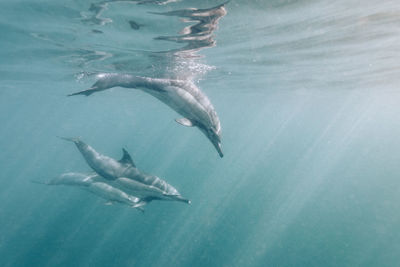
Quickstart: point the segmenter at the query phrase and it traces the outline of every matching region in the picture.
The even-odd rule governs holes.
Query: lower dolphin
[[[106,203],[112,203],[116,202],[128,205],[134,208],[142,209],[141,207],[147,204],[147,201],[142,201],[141,199],[134,196],[130,195],[123,191],[110,185],[105,182],[106,180],[100,177],[96,174],[67,173],[60,176],[50,180],[46,182],[36,182],[48,185],[59,185],[78,186],[85,189],[102,198],[108,201]]]

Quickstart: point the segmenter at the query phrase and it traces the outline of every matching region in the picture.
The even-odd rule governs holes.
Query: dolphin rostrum
[[[78,138],[62,138],[66,140],[74,142],[80,152],[90,167],[100,176],[105,178],[110,185],[118,187],[119,189],[142,199],[145,201],[150,201],[154,199],[173,200],[184,202],[190,204],[190,200],[183,198],[175,188],[163,180],[156,176],[146,174],[138,170],[127,150],[123,149],[123,155],[122,159],[118,161],[110,157],[101,154],[85,143]]]
[[[215,110],[209,99],[192,81],[188,80],[160,79],[135,76],[128,74],[105,73],[97,75],[98,79],[91,88],[67,96],[80,95],[84,95],[88,96],[93,93],[115,87],[136,88],[150,94],[169,106],[184,117],[175,121],[182,125],[192,127],[198,127],[207,137],[215,147],[220,157],[223,157],[221,141],[221,128],[219,119]]]
[[[70,173],[65,173],[58,177],[52,179],[46,182],[35,182],[48,185],[60,185],[79,186],[108,201],[106,203],[112,203],[116,202],[128,205],[133,208],[137,208],[143,211],[141,207],[147,204],[148,201],[142,201],[140,198],[130,195],[123,191],[109,184],[107,184],[107,180],[103,179],[96,174],[92,174]]]

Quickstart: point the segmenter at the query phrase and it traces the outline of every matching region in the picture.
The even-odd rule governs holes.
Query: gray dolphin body
[[[139,208],[148,203],[146,201],[142,201],[141,199],[134,196],[130,195],[123,191],[109,184],[96,174],[90,174],[90,175],[78,173],[65,173],[60,176],[49,181],[44,183],[48,185],[60,185],[79,186],[91,192],[96,195],[101,197],[111,203],[116,202],[128,205],[134,208]]]
[[[105,74],[99,74],[96,83],[89,89],[68,95],[70,96],[77,95],[84,95],[88,96],[93,93],[115,87],[136,88],[150,94],[169,106],[185,118],[176,119],[177,122],[185,126],[193,126],[197,127],[204,133],[214,146],[221,157],[223,157],[221,142],[221,128],[219,119],[213,106],[208,98],[192,81],[186,80],[159,79],[135,76],[127,74],[122,74],[109,73]]]
[[[150,201],[155,199],[172,200],[180,201],[190,204],[190,200],[183,198],[175,188],[163,180],[156,176],[145,174],[137,169],[128,152],[123,148],[123,158],[118,161],[110,157],[101,154],[78,138],[63,138],[63,139],[74,142],[80,152],[88,164],[97,174],[106,179],[108,184],[117,187],[121,190],[140,198],[144,201]]]
[[[178,201],[190,204],[190,200],[183,198],[176,189],[168,184],[169,189],[169,193],[167,193],[163,189],[153,185],[148,185],[144,184],[132,179],[124,177],[114,180],[113,185],[129,194],[133,195],[139,198],[145,202],[149,202],[153,200],[161,200]],[[175,191],[174,195],[170,193],[172,191]],[[174,189],[171,191],[171,187]]]

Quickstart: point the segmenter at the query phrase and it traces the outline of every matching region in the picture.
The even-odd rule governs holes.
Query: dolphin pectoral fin
[[[143,206],[144,206],[148,203],[144,201],[139,201],[141,202],[131,205],[131,208],[136,208],[140,210],[143,210]]]
[[[140,200],[138,203],[131,205],[131,208],[133,208],[137,209],[143,213],[145,212],[144,208],[142,207],[148,204],[148,202],[146,201]]]
[[[122,158],[118,161],[122,164],[127,164],[131,165],[136,168],[136,166],[131,157],[129,153],[123,148],[122,147],[123,153],[123,154]]]
[[[83,95],[88,96],[97,91],[98,91],[98,88],[95,86],[94,86],[90,88],[85,90],[70,94],[66,95],[68,96]]]
[[[143,206],[147,204],[147,201],[140,201],[137,203],[130,206],[133,208],[138,208]]]
[[[195,126],[194,125],[192,121],[186,118],[181,118],[179,119],[175,119],[176,122],[184,126],[191,127]]]

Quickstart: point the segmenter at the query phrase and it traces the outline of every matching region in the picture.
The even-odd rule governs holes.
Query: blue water
[[[198,23],[176,11],[216,7],[224,1],[119,1],[101,2],[70,0],[63,1],[3,0],[0,6],[0,266],[398,266],[400,261],[400,67],[400,3],[396,1],[353,0],[327,1],[254,1],[232,0],[224,6],[227,13],[203,27],[190,27]],[[32,180],[46,180],[70,171],[91,172],[74,145],[55,136],[78,136],[104,154],[118,159],[124,146],[141,170],[162,177],[192,201],[192,206],[177,202],[155,201],[146,206],[144,214],[123,205],[104,205],[105,200],[78,188],[33,184]],[[199,130],[180,126],[173,120],[181,116],[153,97],[140,91],[116,88],[87,97],[65,97],[71,93],[89,88],[100,72],[117,72],[157,78],[191,79],[209,96],[221,120],[224,158],[220,158],[213,147]]]

